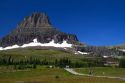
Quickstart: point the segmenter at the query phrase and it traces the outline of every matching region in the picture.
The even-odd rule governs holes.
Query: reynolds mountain
[[[54,29],[48,17],[45,13],[41,13],[35,12],[37,13],[34,13],[30,16],[25,17],[23,21],[18,25],[16,29],[11,32],[11,33],[4,37],[0,40],[0,46],[3,47],[11,46],[17,44],[17,45],[21,45],[32,42],[33,40],[33,39],[37,38],[38,42],[43,43],[47,43],[53,40],[56,42],[54,43],[62,43],[64,39],[65,40],[69,43],[74,44],[78,43],[78,39],[77,39],[76,35],[72,34],[69,34],[62,32],[59,30],[55,28]]]
[[[34,47],[34,44],[37,46],[45,46],[44,44],[46,43],[48,47],[52,46],[56,47],[55,44],[60,47],[63,47],[59,45],[61,44],[66,44],[62,42],[66,41],[69,44],[71,44],[71,48],[67,48],[65,49],[65,46],[67,46],[67,44],[63,46],[66,51],[67,49],[68,53],[69,51],[75,54],[87,54],[98,56],[118,56],[125,55],[125,52],[120,50],[116,47],[104,47],[88,46],[80,43],[77,38],[76,35],[72,34],[70,34],[62,32],[56,28],[53,27],[48,17],[45,13],[41,13],[35,12],[37,13],[34,13],[30,16],[25,17],[23,21],[18,24],[18,26],[9,34],[1,39],[0,40],[0,50],[10,49],[10,47],[13,48],[19,48],[20,46],[25,47],[26,47],[25,44],[29,44],[28,46],[30,47],[31,42],[33,42],[32,44]],[[53,43],[51,42],[53,39]],[[38,45],[36,45],[37,44],[38,42]],[[53,44],[55,45],[50,45]],[[15,47],[13,46],[16,45]],[[12,46],[14,47],[11,47]],[[5,48],[6,47],[8,48]]]

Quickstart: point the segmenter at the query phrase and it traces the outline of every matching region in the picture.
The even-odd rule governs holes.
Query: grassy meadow
[[[62,68],[48,68],[44,66],[40,66],[36,69],[32,69],[22,70],[16,70],[4,69],[4,70],[2,69],[3,67],[0,69],[0,83],[125,83],[125,80],[116,79],[100,78],[90,77],[80,76],[76,76],[69,73]]]
[[[102,59],[98,57],[94,58],[88,57],[86,57],[82,55],[76,55],[72,53],[68,52],[64,50],[43,49],[41,49],[25,48],[23,49],[16,49],[4,51],[0,51],[0,56],[2,64],[0,66],[0,83],[125,83],[125,80],[115,79],[101,78],[91,77],[81,76],[77,76],[73,75],[66,71],[64,69],[57,66],[57,67],[50,68],[48,67],[52,64],[51,63],[47,65],[39,64],[38,63],[36,68],[32,68],[33,63],[29,63],[28,61],[28,65],[26,62],[21,63],[23,62],[20,60],[26,60],[30,58],[31,57],[38,58],[36,59],[42,60],[46,59],[47,61],[55,63],[56,58],[58,60],[65,57],[66,58],[70,59],[71,63],[71,64],[76,62],[77,64],[74,65],[79,65],[78,62],[80,63],[89,62],[94,59],[98,59],[98,61]],[[94,75],[103,75],[102,72],[104,72],[104,75],[111,76],[121,76],[125,77],[125,69],[123,68],[102,67],[95,67],[93,70],[95,71]],[[86,67],[82,67],[80,68],[74,68],[75,70],[76,71],[80,73],[84,73],[88,74],[88,68]],[[16,66],[25,66],[23,65],[27,65],[30,66],[22,69],[16,68],[14,67]],[[19,61],[19,63],[13,62],[15,61]],[[63,64],[62,62],[61,66]],[[10,56],[8,57],[6,56]],[[92,63],[94,63],[93,61]],[[11,59],[10,57],[11,56]],[[10,62],[12,63],[9,63]]]
[[[106,76],[110,76],[121,77],[125,77],[125,68],[120,68],[106,67],[92,67],[91,70],[93,71],[93,75]],[[88,74],[88,73],[90,69],[91,68],[75,68],[75,72],[76,71],[80,73]]]

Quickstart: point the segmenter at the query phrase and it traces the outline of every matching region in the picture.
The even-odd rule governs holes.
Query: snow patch
[[[110,56],[103,56],[103,58],[108,58]]]
[[[78,51],[79,54],[87,54],[89,53],[85,52]]]
[[[118,49],[121,51],[125,52],[125,49]]]
[[[77,54],[82,54],[86,55],[90,53],[78,51],[74,53]]]
[[[34,43],[38,43],[37,39],[36,38],[34,39],[33,40]]]
[[[1,48],[0,46],[0,50],[3,50],[2,46]]]
[[[61,43],[55,43],[54,40],[53,40],[48,43],[41,43],[37,41],[37,38],[33,39],[33,42],[26,44],[25,44],[21,46],[16,45],[5,47],[6,48],[0,47],[0,50],[5,50],[19,48],[23,48],[28,47],[41,46],[46,46],[55,47],[64,48],[68,48],[66,47],[71,48],[72,46],[73,45],[66,42],[68,41],[63,41],[63,43],[59,44]]]
[[[6,50],[18,48],[20,47],[17,45],[12,45],[14,46],[9,46],[2,49],[4,50]]]
[[[80,53],[76,52],[73,54],[77,54],[76,55]]]

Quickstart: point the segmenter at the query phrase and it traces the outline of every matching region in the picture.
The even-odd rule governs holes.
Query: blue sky
[[[35,11],[42,12],[46,12],[49,16],[52,23],[54,27],[58,28],[64,32],[76,34],[78,38],[81,42],[86,43],[92,45],[100,46],[101,45],[115,45],[123,43],[125,43],[125,0],[1,0],[0,3],[0,38],[11,32],[23,18],[28,15],[31,15],[32,12],[37,12]]]

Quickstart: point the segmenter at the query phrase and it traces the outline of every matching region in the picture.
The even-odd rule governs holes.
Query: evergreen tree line
[[[60,59],[56,59],[52,61],[50,61],[46,59],[42,59],[42,60],[39,58],[32,57],[20,59],[16,59],[11,57],[12,56],[1,56],[0,59],[0,65],[14,65],[15,70],[18,66],[18,69],[29,68],[36,68],[37,65],[52,65],[56,67],[62,67],[62,68],[67,66],[72,67],[78,68],[79,67],[88,67],[97,66],[95,67],[100,66],[102,66],[100,67],[104,66],[104,63],[100,61],[96,60],[90,60],[92,61],[88,60],[74,61],[70,60],[69,58],[65,58],[65,57]]]
[[[121,59],[120,60],[119,66],[122,68],[125,68],[125,57]]]

